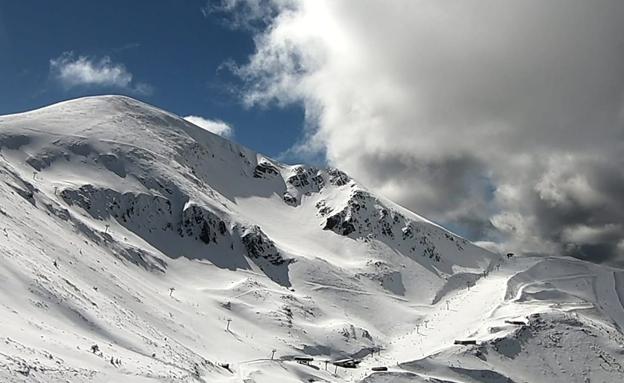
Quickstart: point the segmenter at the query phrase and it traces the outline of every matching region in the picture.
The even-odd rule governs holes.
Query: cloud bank
[[[328,162],[403,205],[466,234],[469,238],[495,242],[500,249],[517,252],[558,253],[599,261],[624,262],[624,110],[624,2],[617,0],[496,1],[376,0],[307,0],[271,2],[280,10],[255,37],[256,53],[234,70],[245,81],[244,100],[249,105],[301,103],[305,107],[308,127],[303,141],[293,149],[300,154],[324,153]],[[254,7],[245,7],[246,15],[236,20],[248,19]],[[241,1],[227,0],[231,8]]]
[[[210,120],[199,116],[189,115],[189,116],[182,117],[187,121],[203,129],[223,137],[229,138],[233,137],[234,133],[233,128],[224,122],[219,120]]]
[[[101,87],[114,88],[126,90],[141,94],[151,94],[153,90],[152,87],[144,83],[133,83],[133,75],[126,68],[123,64],[115,63],[107,56],[97,59],[85,56],[80,56],[76,57],[73,52],[65,52],[58,57],[50,60],[50,73],[51,77],[59,82],[64,88],[68,89],[78,87]]]

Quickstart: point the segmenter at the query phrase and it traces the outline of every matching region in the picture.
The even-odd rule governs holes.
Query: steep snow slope
[[[138,381],[274,382],[325,381],[450,381],[455,382],[568,381],[572,375],[583,381],[618,381],[624,376],[618,360],[624,313],[620,299],[624,290],[624,274],[616,270],[561,258],[503,259],[374,194],[337,169],[284,165],[208,132],[169,113],[126,97],[106,96],[72,100],[30,112],[0,117],[0,381]],[[324,362],[349,357],[363,359],[359,369],[328,368]],[[292,355],[314,356],[314,366],[296,364]],[[454,346],[454,339],[478,339],[477,346]],[[551,345],[570,363],[544,357],[552,354]],[[393,365],[388,372],[370,372],[375,365]],[[573,351],[579,342],[589,345],[585,350]],[[523,325],[505,323],[522,320]]]

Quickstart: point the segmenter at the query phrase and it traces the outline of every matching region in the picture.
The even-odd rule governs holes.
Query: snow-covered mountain
[[[72,100],[30,112],[0,117],[0,381],[19,382],[451,382],[623,382],[624,272],[566,257],[501,257],[484,250],[437,225],[367,190],[340,170],[285,165],[204,130],[172,114],[126,97],[104,96]],[[356,369],[336,367],[331,363],[344,358],[362,361]],[[297,356],[311,357],[314,361],[297,363]],[[475,345],[454,344],[456,340],[476,341]],[[388,367],[387,371],[372,371],[371,367]]]

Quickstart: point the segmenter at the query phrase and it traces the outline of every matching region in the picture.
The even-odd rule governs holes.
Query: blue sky
[[[69,0],[60,1],[0,0],[0,115],[31,109],[67,99],[87,95],[116,93],[129,95],[183,116],[192,115],[223,121],[233,127],[235,140],[258,151],[275,156],[288,149],[299,137],[303,123],[303,110],[297,104],[283,108],[244,107],[234,91],[241,83],[222,64],[231,60],[243,64],[254,51],[253,35],[249,31],[229,28],[220,15],[201,12],[207,3],[203,0],[175,1],[171,0],[151,1],[91,1]],[[74,62],[82,58],[96,67],[123,68],[124,73],[119,81],[66,85],[55,74],[51,59],[57,62]],[[131,75],[130,81],[123,75]]]

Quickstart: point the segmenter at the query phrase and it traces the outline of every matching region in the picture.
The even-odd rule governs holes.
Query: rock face
[[[226,219],[206,208],[187,202],[182,206],[162,196],[142,193],[119,193],[110,189],[98,189],[89,184],[76,189],[63,189],[59,195],[68,205],[81,207],[92,217],[99,220],[115,219],[119,224],[145,238],[149,238],[150,242],[162,249],[167,248],[159,243],[159,236],[167,232],[177,234],[181,243],[185,241],[194,241],[221,251],[232,252],[242,249],[247,257],[256,263],[264,270],[271,266],[285,268],[276,282],[288,284],[288,264],[294,260],[283,258],[275,245],[257,225],[247,228],[236,223],[232,229]],[[269,269],[267,275],[272,277],[276,274]],[[180,208],[175,211],[173,207]]]
[[[162,196],[152,195],[144,193],[120,193],[111,189],[97,188],[92,185],[88,184],[75,189],[65,189],[60,192],[60,196],[66,204],[78,206],[83,209],[94,218],[100,220],[113,217],[125,226],[142,229],[147,231],[160,230],[169,230],[173,229],[172,221],[173,217],[171,202]]]
[[[225,221],[212,212],[195,205],[189,205],[183,211],[181,221],[178,228],[178,233],[183,237],[191,237],[197,240],[201,240],[204,244],[217,243],[219,239],[231,242],[232,240],[229,228]]]
[[[293,260],[287,261],[282,257],[272,241],[266,236],[258,226],[254,226],[244,230],[244,234],[242,236],[242,242],[250,257],[256,259],[261,258],[273,265],[281,265]]]
[[[262,162],[255,166],[253,176],[256,178],[268,178],[272,177],[280,175],[279,174],[279,170],[275,166],[268,162]]]
[[[468,244],[466,240],[434,226],[408,218],[403,214],[384,205],[384,203],[366,191],[353,190],[345,206],[338,210],[329,206],[323,199],[316,204],[318,215],[325,218],[323,229],[332,231],[340,235],[368,241],[377,240],[392,246],[402,246],[410,256],[419,256],[433,263],[440,263],[443,257],[439,242],[442,241],[446,247],[451,247],[460,254]]]

